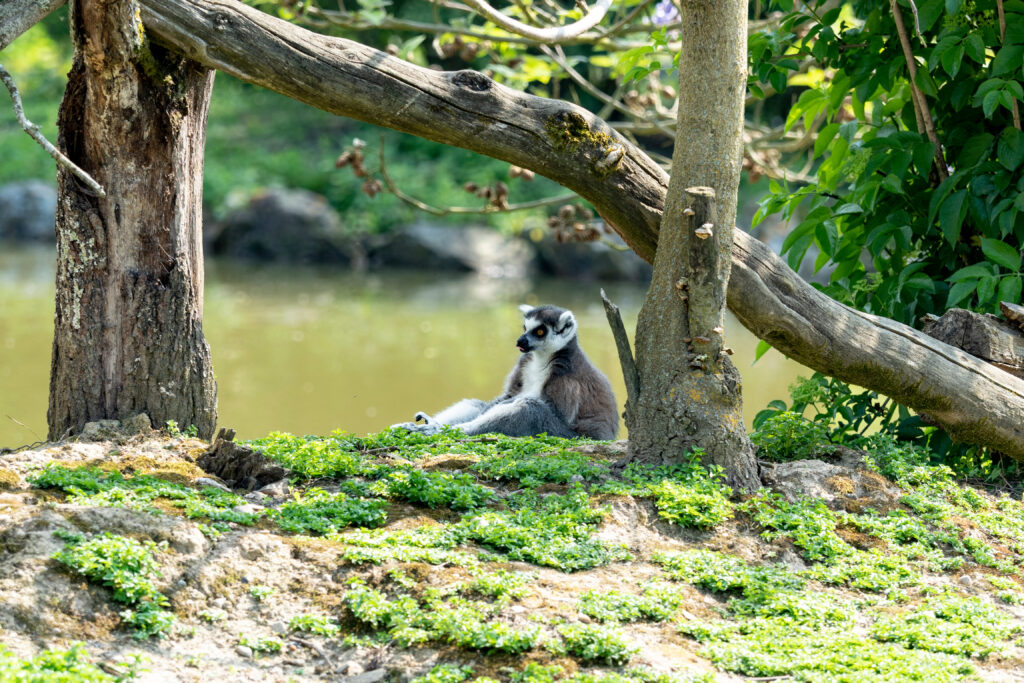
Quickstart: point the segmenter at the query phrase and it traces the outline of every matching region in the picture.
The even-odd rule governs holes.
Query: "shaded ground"
[[[816,460],[777,466],[768,478],[778,490],[740,499],[695,467],[626,470],[626,478],[612,476],[607,464],[619,456],[616,445],[584,445],[554,440],[400,436],[300,438],[272,435],[256,445],[293,472],[293,481],[254,493],[221,491],[194,462],[209,444],[153,432],[0,455],[0,643],[0,676],[16,667],[41,666],[38,653],[84,643],[90,661],[108,674],[124,676],[141,653],[141,680],[239,680],[461,681],[485,677],[502,681],[741,680],[749,677],[806,680],[1024,680],[1020,630],[1024,625],[1020,564],[1024,549],[1024,509],[1019,502],[958,486],[943,470],[922,465],[898,450],[876,453],[874,472],[852,451],[830,465]],[[158,575],[125,559],[148,554],[160,569]]]

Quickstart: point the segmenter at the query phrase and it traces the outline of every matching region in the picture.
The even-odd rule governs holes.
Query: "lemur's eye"
[[[545,328],[543,327],[538,327],[534,332],[534,334],[538,337],[543,337],[545,333]]]

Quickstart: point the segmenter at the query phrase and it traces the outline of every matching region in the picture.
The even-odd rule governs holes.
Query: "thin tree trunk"
[[[202,332],[202,298],[201,181],[207,112],[214,72],[145,41],[136,3],[129,0],[102,2],[75,0],[69,16],[76,54],[59,115],[60,147],[102,184],[108,197],[95,197],[64,169],[58,172],[59,194],[56,227],[58,246],[57,297],[48,418],[51,439],[81,428],[88,421],[146,412],[157,426],[174,419],[183,428],[194,424],[202,436],[212,435],[216,418],[216,394],[209,349]]]
[[[760,485],[754,453],[743,424],[740,376],[724,351],[724,317],[742,153],[743,108],[746,79],[746,3],[741,0],[684,0],[681,4],[681,42],[683,46],[679,67],[679,115],[670,180],[654,263],[654,276],[638,318],[636,340],[640,384],[637,402],[627,410],[626,421],[630,436],[629,457],[656,462],[678,462],[691,447],[703,448],[706,462],[723,466],[732,485],[752,491]]]

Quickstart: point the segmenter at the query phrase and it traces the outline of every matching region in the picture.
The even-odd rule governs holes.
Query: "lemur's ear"
[[[570,330],[575,327],[576,323],[573,313],[570,311],[566,310],[560,316],[555,326],[555,330],[558,334],[562,334]]]
[[[535,308],[529,305],[523,304],[518,307],[521,313],[525,316],[531,311]]]

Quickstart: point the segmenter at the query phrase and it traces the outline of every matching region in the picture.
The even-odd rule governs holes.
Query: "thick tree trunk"
[[[87,421],[146,412],[157,426],[174,419],[183,427],[194,424],[203,436],[213,435],[216,393],[209,350],[202,333],[202,299],[201,180],[206,119],[214,72],[144,41],[136,3],[126,0],[103,2],[77,0],[71,7],[71,30],[75,45],[75,60],[59,115],[60,147],[105,188],[106,198],[92,196],[68,171],[60,170],[57,220],[58,260],[56,310],[48,420],[51,439],[81,428]]]
[[[654,264],[653,279],[637,321],[636,360],[640,383],[636,401],[626,409],[630,458],[658,462],[680,461],[687,450],[698,446],[706,452],[705,462],[723,466],[731,484],[752,491],[760,486],[754,453],[743,424],[740,376],[724,351],[724,318],[742,154],[743,109],[746,78],[746,3],[741,0],[684,0],[681,4],[681,42],[683,46],[679,67],[679,114],[670,181]]]

